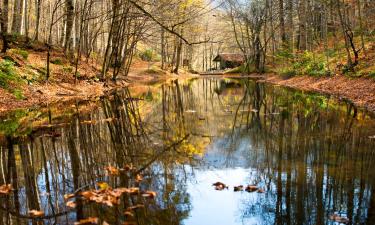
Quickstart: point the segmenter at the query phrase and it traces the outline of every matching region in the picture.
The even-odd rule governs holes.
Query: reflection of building
[[[219,62],[220,64],[220,69],[233,68],[237,67],[244,63],[245,60],[243,55],[242,54],[234,53],[220,53],[215,57],[213,61],[215,62]]]

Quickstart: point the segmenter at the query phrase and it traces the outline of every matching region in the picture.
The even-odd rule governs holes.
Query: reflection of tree
[[[290,92],[275,88],[267,88],[267,95],[263,96],[264,104],[260,104],[259,113],[261,126],[254,127],[237,133],[242,136],[247,134],[254,146],[251,154],[255,156],[249,163],[251,167],[258,168],[258,178],[252,178],[268,189],[266,196],[267,201],[262,197],[248,199],[246,205],[253,205],[242,208],[244,217],[261,216],[265,223],[286,224],[325,224],[331,214],[337,212],[347,216],[354,223],[363,223],[363,219],[366,218],[366,209],[371,203],[371,184],[368,179],[372,176],[369,167],[374,162],[374,158],[370,156],[374,145],[367,137],[369,133],[369,127],[362,123],[356,123],[356,109],[353,114],[341,108],[326,108],[330,107],[324,98],[314,95],[294,94]],[[237,117],[236,124],[247,124],[251,119]],[[251,94],[248,98],[258,99],[257,90],[245,92]],[[254,205],[262,205],[263,207],[254,208]],[[249,104],[247,99],[241,104]],[[349,111],[353,110],[352,106],[348,107]],[[236,136],[233,140],[239,140]]]
[[[246,79],[232,80],[205,79],[194,82],[174,81],[164,85],[144,101],[134,97],[129,89],[121,90],[100,101],[100,107],[83,114],[79,112],[84,106],[77,103],[75,112],[70,117],[66,126],[52,126],[40,132],[35,131],[27,138],[9,137],[8,146],[1,147],[0,170],[0,183],[13,183],[16,190],[11,196],[1,197],[0,224],[26,224],[27,210],[33,208],[45,211],[48,223],[63,223],[90,216],[98,216],[113,224],[124,221],[123,211],[128,206],[140,203],[146,204],[145,210],[137,211],[136,218],[139,224],[180,224],[188,216],[192,206],[185,185],[195,167],[202,163],[201,156],[211,154],[204,151],[210,143],[217,144],[216,160],[222,160],[223,166],[234,166],[241,160],[241,166],[254,168],[248,183],[257,183],[266,189],[266,194],[251,193],[243,199],[240,211],[244,220],[255,216],[261,218],[264,224],[325,224],[330,214],[337,212],[347,214],[353,223],[369,223],[374,219],[375,199],[373,140],[367,138],[374,130],[356,109],[350,106],[340,107],[328,104],[328,100],[322,96],[306,94],[269,86]],[[65,207],[63,195],[81,188],[94,188],[96,181],[106,181],[111,187],[132,186],[137,185],[129,176],[111,177],[106,176],[103,168],[109,165],[123,168],[128,163],[143,171],[144,180],[139,187],[143,190],[154,190],[159,193],[155,201],[145,201],[141,198],[125,196],[120,206],[113,208],[104,207],[93,204],[82,205],[73,211]],[[49,123],[53,124],[54,120],[51,114]]]

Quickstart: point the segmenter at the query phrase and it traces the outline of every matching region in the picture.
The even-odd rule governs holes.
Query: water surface
[[[71,224],[83,218],[98,217],[101,225],[104,220],[109,224],[184,224],[188,225],[287,224],[339,224],[330,218],[335,214],[349,219],[351,224],[373,224],[375,217],[375,118],[347,102],[339,102],[327,96],[297,91],[255,82],[249,79],[211,79],[182,80],[147,86],[136,86],[113,93],[94,102],[73,102],[68,105],[34,110],[20,110],[3,116],[0,126],[1,135],[0,184],[13,184],[14,191],[7,195],[0,195],[0,224]],[[73,209],[66,207],[65,194],[99,188],[97,182],[104,182],[113,188],[139,186],[141,190],[154,190],[157,194],[156,199],[146,199],[141,196],[122,196],[120,204],[113,207],[77,200],[78,206]],[[130,164],[143,175],[143,180],[138,184],[131,175],[109,176],[106,167],[123,168]],[[255,184],[266,193],[233,192],[233,186]],[[133,219],[124,215],[125,208],[142,203],[146,208],[135,210]],[[229,190],[216,191],[211,184],[218,181],[229,185]],[[31,209],[43,211],[45,216],[35,219],[28,215]]]

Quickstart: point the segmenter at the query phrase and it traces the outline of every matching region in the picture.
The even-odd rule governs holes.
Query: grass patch
[[[145,70],[145,73],[150,74],[162,75],[165,74],[165,73],[166,72],[161,69],[155,66],[151,66],[149,69]]]
[[[20,56],[25,60],[27,60],[29,55],[29,52],[25,50],[19,49],[13,49],[12,52],[17,55]]]
[[[59,58],[54,58],[56,59],[52,59],[50,62],[55,65],[63,65],[64,64],[62,60]]]
[[[370,78],[375,79],[375,70],[368,73],[370,74],[366,75]]]
[[[71,66],[64,66],[63,69],[64,72],[67,73],[73,73],[73,69],[75,69]]]
[[[330,76],[331,72],[328,68],[326,62],[324,58],[324,55],[320,54],[314,54],[313,52],[305,51],[304,53],[299,55],[295,58],[293,62],[289,63],[278,71],[280,75],[284,78],[290,78],[297,75],[305,75],[321,77],[322,76]]]
[[[8,60],[4,60],[0,62],[0,87],[5,88],[3,89],[8,89],[11,82],[17,82],[20,80],[14,68],[14,63]]]
[[[25,98],[21,89],[14,89],[13,92],[14,97],[15,96],[17,100],[23,100]]]
[[[256,71],[254,66],[252,65],[246,66],[249,65],[245,63],[238,67],[231,69],[225,71],[225,74],[235,74],[242,73],[240,74],[245,73],[254,73]]]

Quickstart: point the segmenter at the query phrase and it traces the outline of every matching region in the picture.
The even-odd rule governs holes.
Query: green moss
[[[370,74],[366,75],[370,78],[375,79],[375,70],[368,73]]]
[[[284,77],[285,78],[289,78],[296,75],[322,76],[330,76],[331,72],[328,68],[326,64],[326,62],[324,58],[324,55],[320,54],[315,54],[312,52],[307,51],[302,54],[298,55],[294,60],[294,62],[284,67],[279,70],[280,75]]]
[[[17,82],[20,80],[14,68],[14,63],[10,61],[6,60],[2,60],[4,61],[0,62],[0,87],[7,89],[9,86],[10,82]]]
[[[52,59],[50,62],[53,64],[58,65],[63,65],[63,61],[59,58],[54,58],[56,59]]]
[[[74,68],[70,66],[64,66],[63,69],[64,72],[69,73],[73,73],[73,70]]]
[[[29,53],[25,50],[19,49],[15,49],[14,52],[15,54],[19,55],[25,60],[27,60],[29,55]]]
[[[297,74],[296,70],[295,70],[291,68],[282,68],[279,72],[280,76],[284,79],[288,79],[293,77],[297,75]]]
[[[13,95],[17,98],[15,99],[22,100],[25,98],[21,89],[14,89],[13,91]]]

